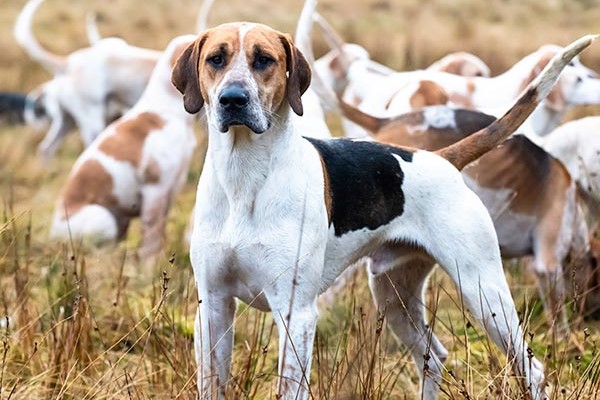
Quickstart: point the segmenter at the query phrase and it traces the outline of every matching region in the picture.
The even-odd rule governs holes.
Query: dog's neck
[[[252,199],[261,190],[269,178],[282,171],[286,171],[300,157],[301,147],[300,142],[302,138],[295,130],[292,121],[289,107],[281,107],[285,109],[277,113],[278,118],[267,131],[260,134],[253,133],[247,126],[234,126],[224,133],[211,123],[209,118],[209,140],[205,167],[212,169],[212,177],[225,192],[228,199],[236,202],[242,199]]]
[[[186,112],[183,105],[183,96],[173,85],[170,78],[171,74],[171,66],[168,61],[168,57],[162,57],[157,64],[153,72],[146,88],[137,103],[143,105],[145,110],[150,109],[162,115],[167,115],[185,120],[193,120],[194,116]]]
[[[497,81],[500,85],[499,87],[504,87],[506,91],[509,88],[514,88],[515,92],[515,99],[523,88],[524,81],[526,81],[531,75],[540,60],[541,56],[538,51],[523,58],[506,71],[491,80]]]

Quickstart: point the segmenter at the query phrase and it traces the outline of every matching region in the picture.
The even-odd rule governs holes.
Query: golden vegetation
[[[196,297],[187,250],[181,241],[201,168],[201,156],[194,161],[185,189],[171,210],[165,251],[154,266],[138,263],[133,250],[140,238],[135,224],[126,242],[112,248],[88,249],[75,242],[64,246],[46,239],[54,202],[73,161],[82,148],[77,136],[72,134],[51,164],[41,166],[34,153],[40,137],[25,127],[2,128],[0,132],[0,378],[0,399],[138,399],[195,398],[195,365],[193,353],[192,330]],[[481,56],[497,74],[521,57],[547,42],[564,44],[584,33],[599,31],[600,11],[594,0],[473,1],[411,0],[323,0],[318,7],[347,39],[364,45],[376,59],[398,69],[422,67],[453,50],[469,50]],[[408,350],[394,342],[373,306],[361,272],[332,308],[322,312],[314,354],[311,395],[318,399],[417,399],[417,377]],[[61,55],[86,45],[83,16],[90,9],[100,14],[100,29],[104,35],[119,35],[135,45],[161,49],[173,35],[193,31],[199,0],[156,0],[148,3],[125,0],[86,1],[46,0],[35,20],[35,32],[43,44]],[[496,348],[488,342],[480,327],[472,327],[453,286],[439,274],[434,274],[427,298],[432,325],[450,352],[442,397],[452,399],[510,399],[525,398]],[[527,327],[536,355],[545,361],[553,399],[594,399],[599,389],[598,324],[573,320],[573,341],[560,339],[546,324],[535,289],[518,264],[509,268],[509,278],[521,314],[529,323]],[[277,332],[269,316],[241,306],[238,314],[235,356],[230,398],[275,399]],[[12,38],[11,28],[24,0],[3,0],[0,6],[0,89],[27,91],[48,78],[47,73],[24,55]],[[293,31],[301,1],[217,0],[210,22],[249,19],[267,23],[286,31]],[[593,47],[581,58],[592,68],[600,72],[600,46]],[[322,41],[316,40],[317,53],[324,53]]]

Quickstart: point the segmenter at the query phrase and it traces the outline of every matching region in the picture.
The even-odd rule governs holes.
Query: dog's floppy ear
[[[301,52],[297,49],[288,35],[281,35],[280,39],[286,52],[286,69],[288,73],[286,88],[286,93],[288,101],[293,111],[298,115],[303,115],[303,108],[301,100],[301,96],[309,87],[311,79],[311,72],[309,64]]]
[[[174,86],[183,94],[184,106],[187,112],[194,114],[200,111],[204,104],[204,100],[201,93],[199,83],[199,73],[198,69],[201,49],[206,39],[206,35],[203,35],[188,46],[183,52],[177,60],[173,69],[171,79]]]

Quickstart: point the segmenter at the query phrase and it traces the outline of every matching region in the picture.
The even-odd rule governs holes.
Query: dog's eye
[[[567,65],[570,67],[575,67],[574,61],[573,63],[572,61]]]
[[[224,58],[220,55],[214,55],[216,56],[209,57],[207,60],[208,63],[215,67],[222,67],[224,64]]]
[[[275,61],[273,59],[269,57],[264,55],[259,55],[261,56],[256,57],[253,65],[255,69],[262,70],[264,69],[272,63]]]

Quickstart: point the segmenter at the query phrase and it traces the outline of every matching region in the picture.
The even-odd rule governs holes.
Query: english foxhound
[[[42,47],[35,38],[31,30],[33,15],[43,0],[30,0],[24,7],[17,20],[14,31],[17,41],[29,55],[33,59],[41,63],[54,77],[31,92],[25,112],[25,117],[29,124],[36,128],[43,126],[50,121],[50,127],[38,148],[38,152],[44,160],[48,160],[55,152],[66,133],[73,127],[78,127],[85,146],[90,145],[96,136],[105,128],[107,124],[133,106],[139,98],[147,84],[153,69],[161,53],[157,51],[145,49],[129,45],[121,39],[115,38],[101,39],[92,46],[75,51],[65,57],[54,54]]]
[[[229,377],[233,342],[233,325],[237,298],[256,308],[272,311],[279,333],[279,394],[286,399],[307,399],[312,349],[317,319],[316,299],[346,267],[365,255],[378,255],[391,261],[371,271],[371,287],[378,304],[387,309],[388,322],[396,335],[410,347],[421,372],[428,371],[422,385],[425,399],[437,398],[446,351],[435,336],[430,336],[424,317],[422,288],[430,269],[425,266],[411,271],[395,267],[398,260],[413,257],[436,260],[460,287],[465,303],[501,349],[508,353],[536,399],[544,398],[542,363],[530,356],[504,274],[492,221],[480,200],[468,189],[457,169],[494,147],[514,130],[549,90],[562,67],[592,41],[586,37],[560,55],[508,114],[488,128],[435,154],[365,141],[304,139],[294,127],[290,113],[303,114],[301,95],[309,87],[311,74],[308,63],[287,36],[261,24],[230,23],[206,31],[181,55],[173,71],[173,83],[183,94],[186,111],[196,113],[204,108],[207,117],[209,141],[204,167],[198,185],[195,221],[190,254],[200,301],[194,330],[197,363],[200,397],[223,398]]]
[[[331,48],[329,52],[312,63],[313,67],[327,86],[340,96],[347,91],[348,101],[352,101],[353,85],[368,86],[373,79],[386,78],[398,72],[371,59],[368,51],[363,47],[357,44],[344,42],[328,21],[315,11],[314,20],[322,30],[325,40]],[[470,53],[464,52],[454,52],[431,64],[426,70],[455,74],[463,76],[479,76],[490,77],[489,67],[478,57]],[[349,71],[352,65],[361,70],[361,74],[356,73],[350,76]]]
[[[398,73],[393,70],[370,59],[368,51],[361,46],[350,43],[345,43],[329,23],[319,14],[315,12],[314,19],[321,28],[325,39],[331,49],[328,53],[315,61],[313,56],[308,58],[318,77],[320,78],[318,82],[313,82],[314,90],[319,94],[322,101],[329,97],[324,91],[332,90],[351,104],[360,104],[365,93],[369,92],[373,87],[385,86],[390,77]],[[430,71],[444,72],[464,76],[489,76],[490,72],[486,64],[475,55],[465,52],[454,52],[435,62],[426,69]],[[368,132],[359,126],[343,118],[342,123],[345,137],[360,138],[367,136]],[[422,93],[420,98],[421,106],[442,103],[448,100],[440,99],[435,90],[431,93]],[[328,108],[336,110],[337,106],[326,100],[323,104]],[[310,32],[310,25],[306,26],[302,30]],[[311,35],[305,35],[309,39]]]
[[[181,95],[170,82],[171,69],[180,53],[194,40],[196,36],[182,36],[172,40],[158,62],[146,89],[135,106],[121,118],[109,126],[78,158],[68,178],[57,205],[51,230],[51,236],[59,238],[89,238],[99,241],[117,240],[124,236],[133,217],[141,216],[142,225],[142,241],[140,251],[141,256],[154,255],[160,248],[164,233],[167,215],[171,202],[185,181],[192,153],[196,143],[193,129],[194,118],[183,110]]]

